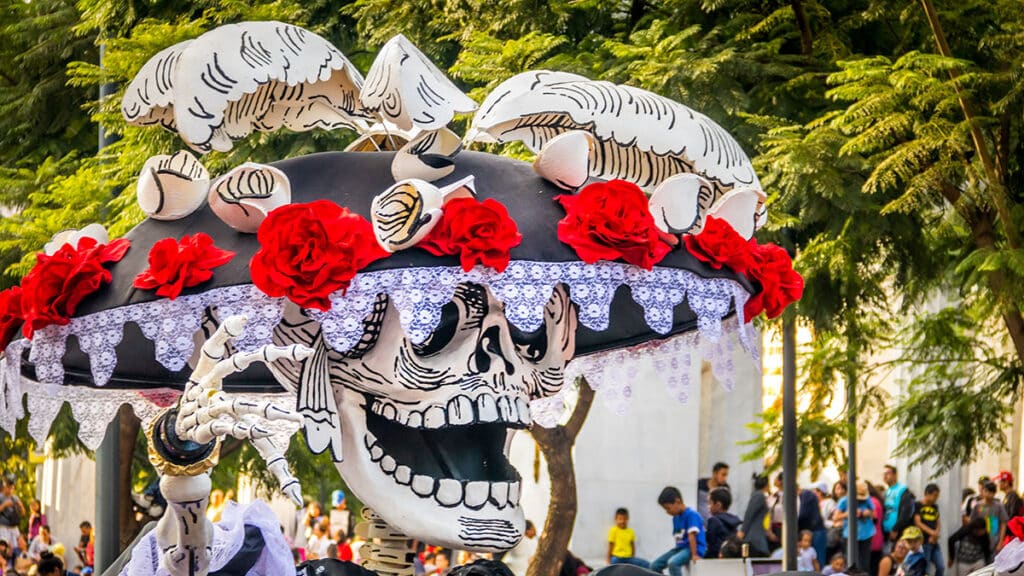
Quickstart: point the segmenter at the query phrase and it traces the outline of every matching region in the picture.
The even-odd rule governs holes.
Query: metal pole
[[[795,320],[793,310],[788,310],[783,317],[783,471],[783,493],[784,515],[783,531],[784,559],[783,569],[789,571],[797,571],[797,540],[798,536],[797,515],[797,442]]]
[[[856,447],[857,435],[856,380],[854,372],[851,367],[847,372],[847,410],[848,420],[847,424],[848,448],[847,495],[848,506],[847,510],[850,515],[848,519],[847,564],[848,566],[860,560],[857,556],[857,514],[858,504],[856,490]],[[858,564],[857,568],[862,572],[866,571],[867,567]]]
[[[120,418],[116,415],[107,427],[104,440],[95,453],[96,462],[95,511],[95,571],[99,574],[115,562],[120,553],[120,508],[122,504],[122,496],[119,492],[120,480],[119,469],[120,461]],[[100,124],[98,139],[98,152],[112,141]],[[114,91],[113,86],[101,83],[99,94],[101,101]],[[104,47],[101,43],[99,53],[100,67],[103,68]]]

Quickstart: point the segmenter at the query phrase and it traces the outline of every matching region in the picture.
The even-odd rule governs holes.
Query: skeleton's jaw
[[[519,503],[520,476],[507,461],[508,436],[514,427],[522,427],[528,416],[512,411],[492,419],[486,410],[483,423],[477,410],[463,425],[428,426],[413,419],[414,426],[400,423],[398,413],[379,406],[374,414],[374,399],[349,390],[343,395],[337,394],[343,433],[344,460],[336,464],[347,484],[364,503],[409,536],[437,545],[475,551],[500,551],[513,547],[521,538],[525,522]],[[464,415],[456,415],[447,410],[445,422],[465,420]]]

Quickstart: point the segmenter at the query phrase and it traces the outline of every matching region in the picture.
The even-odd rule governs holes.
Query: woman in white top
[[[836,508],[836,501],[832,499],[828,483],[824,482],[819,482],[815,489],[819,499],[819,506],[826,530],[833,528],[834,524],[832,518],[834,512]]]

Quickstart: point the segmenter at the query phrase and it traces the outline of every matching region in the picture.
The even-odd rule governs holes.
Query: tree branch
[[[1011,248],[1017,249],[1021,246],[1020,235],[1011,218],[1008,197],[1001,174],[993,159],[982,131],[977,121],[973,106],[967,96],[955,82],[959,77],[959,72],[952,68],[949,72],[962,112],[970,130],[974,147],[981,161],[988,180],[988,186],[992,191],[992,199]],[[940,54],[951,59],[953,56],[931,0],[921,0],[922,4]]]
[[[581,377],[578,381],[578,388],[579,390],[577,403],[569,420],[565,426],[566,432],[572,441],[575,441],[586,419],[595,396],[594,390],[590,386],[585,377]]]

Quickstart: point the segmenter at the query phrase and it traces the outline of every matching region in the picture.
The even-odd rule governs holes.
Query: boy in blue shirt
[[[675,547],[658,557],[651,565],[652,570],[660,574],[667,566],[670,576],[682,576],[682,567],[688,565],[691,560],[703,558],[706,551],[706,539],[703,520],[698,512],[686,506],[683,502],[680,491],[674,487],[665,487],[658,498],[658,504],[672,517],[673,527],[673,532],[676,542]]]

